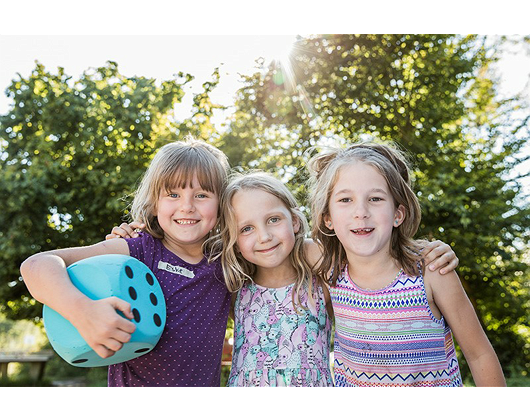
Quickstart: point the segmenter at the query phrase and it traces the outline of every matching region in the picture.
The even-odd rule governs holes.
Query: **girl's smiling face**
[[[243,257],[258,267],[258,274],[264,269],[293,271],[289,258],[294,247],[296,234],[301,226],[297,218],[293,219],[291,212],[280,199],[271,194],[260,189],[245,189],[235,193],[232,199],[232,206],[235,212],[238,233],[237,246]]]
[[[404,220],[404,209],[402,205],[396,207],[385,178],[371,165],[360,162],[355,162],[341,168],[329,200],[329,215],[323,217],[327,227],[335,231],[337,237],[343,246],[350,262],[355,259],[374,256],[389,255],[390,240],[393,228],[399,226]]]
[[[208,234],[216,225],[219,206],[219,199],[217,194],[204,190],[200,185],[195,175],[190,185],[183,187],[175,186],[168,191],[161,189],[157,205],[157,214],[158,222],[164,232],[164,243],[174,252],[184,248],[187,253],[192,253],[200,249]]]

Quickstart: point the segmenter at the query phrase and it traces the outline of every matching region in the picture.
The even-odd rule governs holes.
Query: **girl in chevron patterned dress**
[[[321,281],[329,280],[332,303],[335,315],[334,372],[335,386],[463,386],[452,335],[458,340],[477,386],[505,386],[504,376],[496,355],[484,332],[455,272],[445,275],[424,269],[419,256],[422,244],[412,239],[418,228],[421,216],[419,203],[411,188],[407,163],[396,147],[373,143],[357,143],[345,149],[331,149],[316,156],[309,162],[312,183],[311,206],[313,221],[313,238],[321,243],[326,251],[316,272]]]

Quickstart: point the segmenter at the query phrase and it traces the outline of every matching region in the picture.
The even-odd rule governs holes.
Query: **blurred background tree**
[[[29,255],[44,250],[98,242],[123,218],[132,191],[158,146],[189,133],[212,142],[227,154],[233,167],[272,170],[290,186],[302,204],[307,204],[305,163],[312,152],[306,149],[333,143],[345,144],[368,138],[398,142],[410,155],[414,170],[415,187],[423,209],[423,220],[418,237],[437,238],[451,244],[460,259],[459,275],[507,374],[527,375],[530,364],[530,344],[528,244],[530,209],[513,168],[529,157],[523,148],[529,137],[530,106],[520,97],[499,100],[497,78],[492,68],[511,40],[498,37],[439,35],[333,35],[299,38],[289,60],[267,64],[260,59],[256,73],[242,77],[243,87],[238,91],[234,109],[223,131],[211,123],[215,111],[226,108],[213,103],[210,96],[220,79],[218,68],[194,99],[191,117],[181,122],[175,121],[173,107],[182,100],[183,88],[193,76],[180,73],[175,79],[162,82],[144,78],[127,78],[118,72],[117,64],[110,61],[106,67],[89,70],[77,81],[63,73],[49,74],[40,63],[27,79],[19,75],[7,91],[14,104],[8,113],[0,117],[0,225],[0,310],[12,318],[38,318],[41,306],[31,299],[19,275],[18,266]]]

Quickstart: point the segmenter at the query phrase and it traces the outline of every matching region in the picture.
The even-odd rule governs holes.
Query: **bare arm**
[[[476,386],[506,386],[503,372],[495,352],[481,326],[474,309],[463,288],[456,272],[453,271],[444,276],[437,272],[425,273],[426,286],[432,290],[434,303],[440,310],[450,327],[466,358],[475,382]]]
[[[129,303],[114,297],[93,301],[78,290],[71,282],[65,268],[77,261],[97,255],[112,254],[122,254],[129,255],[127,243],[122,239],[114,239],[86,247],[72,248],[46,252],[34,255],[25,260],[21,266],[21,274],[32,296],[39,301],[57,311],[72,323],[87,342],[101,357],[109,357],[122,347],[123,343],[129,341],[132,333],[135,329],[135,325],[117,314],[116,309],[122,311],[129,319],[133,318]]]

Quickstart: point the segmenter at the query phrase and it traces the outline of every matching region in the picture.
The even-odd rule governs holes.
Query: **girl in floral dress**
[[[272,176],[261,172],[236,176],[229,184],[221,202],[223,215],[218,245],[223,251],[220,256],[228,289],[234,292],[234,346],[231,371],[228,382],[228,386],[333,386],[329,360],[329,349],[332,312],[328,289],[313,278],[310,266],[305,255],[311,245],[305,242],[307,223],[293,196],[283,183]]]

